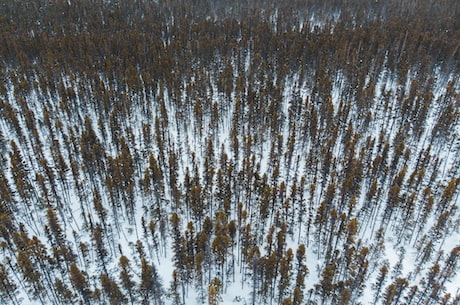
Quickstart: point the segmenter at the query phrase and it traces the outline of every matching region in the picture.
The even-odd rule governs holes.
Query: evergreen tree
[[[13,305],[19,304],[16,295],[17,290],[17,286],[14,281],[11,280],[11,276],[6,268],[3,264],[0,264],[0,294],[2,302],[1,304],[7,305],[10,301]]]
[[[127,302],[127,300],[123,294],[122,293],[118,285],[114,280],[110,279],[108,275],[104,274],[103,273],[100,277],[101,283],[104,293],[108,296],[110,304],[113,305],[119,304],[123,304]]]
[[[209,285],[208,294],[208,305],[218,305],[218,302],[221,301],[221,297],[220,296],[222,287],[222,283],[221,282],[218,278],[214,278]]]
[[[149,304],[152,302],[156,305],[160,305],[164,304],[163,297],[164,293],[162,285],[160,280],[159,275],[154,265],[149,264],[145,258],[143,257],[141,261],[141,281],[139,284],[139,292],[142,298],[142,304]]]
[[[11,167],[11,171],[18,193],[22,199],[26,201],[26,203],[31,203],[28,201],[32,198],[33,192],[32,185],[28,177],[28,171],[26,163],[23,159],[18,147],[13,140],[10,142],[11,150],[10,157]]]
[[[72,284],[72,285],[80,296],[85,304],[90,304],[90,301],[92,292],[90,289],[89,284],[87,278],[80,270],[74,262],[70,266],[70,270],[69,277]]]
[[[123,288],[127,293],[129,297],[131,304],[133,305],[136,300],[136,296],[134,288],[135,288],[136,284],[132,279],[132,275],[130,271],[130,267],[128,258],[125,256],[121,256],[119,260],[119,265],[121,269],[120,274],[120,276],[121,284]]]

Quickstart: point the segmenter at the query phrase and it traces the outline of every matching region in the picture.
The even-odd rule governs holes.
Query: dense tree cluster
[[[460,292],[450,287],[459,270],[460,246],[459,193],[460,183],[460,6],[455,0],[435,1],[324,1],[320,0],[288,1],[145,0],[127,1],[82,0],[59,1],[3,0],[0,7],[0,304],[189,304],[191,295],[198,303],[219,304],[233,290],[245,289],[232,301],[244,304],[389,304],[459,304]]]

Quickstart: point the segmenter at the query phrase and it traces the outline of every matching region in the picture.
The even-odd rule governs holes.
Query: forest
[[[0,4],[0,305],[45,304],[260,305],[378,305],[460,305],[460,4],[457,0],[241,0],[2,0]]]

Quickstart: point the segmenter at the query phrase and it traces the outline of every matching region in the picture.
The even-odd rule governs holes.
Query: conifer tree
[[[100,277],[101,285],[105,294],[107,295],[109,299],[109,303],[112,305],[123,304],[127,302],[127,300],[123,294],[122,293],[118,285],[114,280],[110,279],[108,275],[103,273]]]
[[[26,251],[19,250],[17,256],[17,263],[20,271],[22,275],[26,282],[30,284],[32,288],[33,294],[35,297],[42,298],[41,293],[47,292],[42,290],[44,288],[41,281],[43,277],[39,269],[38,271],[38,266],[34,266],[32,261],[29,257],[30,254]]]
[[[139,284],[139,292],[142,298],[142,304],[150,304],[152,301],[154,305],[162,305],[164,302],[162,297],[164,294],[163,288],[161,283],[156,269],[154,265],[149,264],[144,257],[141,260],[141,281]]]
[[[172,299],[172,303],[175,305],[180,305],[182,304],[180,295],[179,291],[180,287],[180,281],[178,278],[178,276],[176,270],[173,270],[172,279],[172,280],[169,291],[170,297]]]
[[[77,292],[81,297],[85,305],[86,304],[90,304],[90,301],[92,292],[89,285],[87,278],[80,270],[74,262],[70,266],[70,270],[69,277],[73,287],[74,287]]]
[[[17,286],[14,281],[12,281],[11,277],[8,271],[5,266],[6,265],[0,264],[0,296],[1,296],[0,300],[3,301],[0,303],[6,305],[10,302],[14,305],[19,304],[16,295],[17,290]]]
[[[328,298],[334,293],[336,285],[335,286],[334,279],[337,266],[333,263],[330,264],[326,265],[323,271],[322,272],[322,278],[319,285],[317,287],[318,292],[320,297],[321,297],[323,304],[327,298]]]
[[[214,278],[210,283],[209,285],[208,292],[208,305],[218,305],[219,301],[221,301],[221,295],[220,297],[222,287],[222,283],[221,282],[218,278]]]
[[[104,241],[103,231],[102,227],[98,224],[97,224],[93,231],[93,240],[98,258],[100,262],[105,273],[106,271],[107,273],[107,258],[109,254],[109,253],[106,248]]]
[[[84,120],[84,126],[85,128],[81,135],[80,142],[81,152],[83,161],[90,175],[93,176],[97,170],[104,172],[104,150],[92,126],[92,121],[87,115]]]
[[[28,177],[28,171],[26,163],[23,159],[18,147],[13,140],[10,143],[11,148],[10,157],[11,167],[11,171],[19,196],[28,203],[31,198],[33,194],[33,190],[32,185]]]
[[[280,271],[280,278],[278,284],[278,301],[280,302],[287,298],[288,292],[287,290],[290,284],[290,280],[292,273],[293,252],[291,248],[288,249],[287,249],[286,253],[281,260],[279,269]]]
[[[66,239],[64,232],[59,223],[58,220],[57,216],[54,210],[50,207],[47,209],[47,213],[48,227],[55,241],[58,246],[63,246],[65,243],[65,237]]]
[[[11,189],[8,181],[5,176],[5,174],[0,165],[0,213],[3,214],[7,215],[11,215],[16,208],[15,205],[16,203],[13,197],[13,193]]]
[[[66,284],[64,284],[62,280],[58,279],[57,279],[54,284],[55,289],[57,296],[59,302],[63,304],[73,304],[74,300],[75,297],[73,293]]]
[[[129,297],[131,304],[133,305],[136,300],[135,288],[136,284],[132,279],[132,275],[130,271],[130,266],[128,258],[125,256],[121,256],[119,260],[119,265],[121,269],[120,274],[120,276],[121,284],[123,288],[127,293]]]

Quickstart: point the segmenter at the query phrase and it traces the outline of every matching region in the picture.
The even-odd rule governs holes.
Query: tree
[[[458,246],[453,248],[445,260],[444,266],[441,271],[439,281],[441,286],[444,286],[445,282],[447,281],[455,275],[459,260],[460,260],[460,246]]]
[[[123,191],[127,198],[124,199],[128,216],[131,222],[134,216],[134,181],[134,161],[132,155],[125,138],[123,136],[120,140],[120,155],[116,158],[116,162],[118,167],[121,174],[120,181],[120,187]]]
[[[397,278],[395,282],[387,287],[383,295],[383,304],[387,305],[394,304],[398,304],[400,297],[401,299],[402,293],[408,285],[408,281],[406,279],[402,278]]]
[[[450,127],[455,125],[458,121],[459,117],[459,112],[457,108],[455,108],[454,104],[451,102],[443,109],[436,122],[432,130],[431,137],[432,135],[431,141],[439,144],[443,144],[448,138],[451,133]]]
[[[102,227],[98,224],[97,224],[93,231],[93,240],[99,260],[103,268],[104,272],[108,272],[106,267],[108,254],[109,254],[104,244],[103,235],[103,231]]]
[[[441,196],[441,199],[438,204],[436,212],[441,213],[445,212],[445,209],[447,209],[448,205],[451,201],[455,193],[457,188],[460,183],[460,178],[453,178],[448,184],[444,190]]]
[[[218,278],[214,278],[209,285],[208,292],[208,305],[218,305],[218,302],[221,301],[221,295],[220,297],[222,287],[222,283],[221,282]]]
[[[76,301],[73,299],[75,298],[74,294],[72,292],[62,280],[58,279],[57,279],[54,284],[55,289],[59,302],[63,304],[72,304]]]
[[[102,287],[104,292],[108,297],[111,305],[115,305],[122,304],[127,302],[126,298],[121,291],[118,285],[114,280],[110,279],[108,275],[103,273],[100,277]]]
[[[14,233],[17,229],[8,213],[0,213],[0,236],[3,240],[0,244],[0,248],[8,248],[13,251],[14,250],[13,239]]]
[[[186,242],[184,237],[182,236],[180,227],[181,223],[181,219],[179,217],[177,213],[173,213],[170,219],[172,238],[172,248],[174,252],[173,258],[173,262],[179,279],[183,288],[183,299],[185,299],[185,282],[187,281],[186,274],[187,259],[186,250]]]
[[[49,230],[58,246],[62,246],[65,244],[65,240],[66,240],[64,232],[59,224],[57,216],[54,210],[50,207],[47,210],[47,214],[48,226]]]
[[[320,283],[317,287],[318,292],[321,297],[323,302],[329,297],[331,296],[334,291],[336,286],[334,282],[333,283],[337,266],[333,263],[329,263],[331,264],[327,264],[321,274],[322,276]]]
[[[19,304],[19,303],[16,297],[17,285],[12,281],[8,271],[4,265],[0,263],[0,296],[1,296],[0,300],[2,300],[0,303],[6,305],[10,302],[14,305]]]
[[[164,294],[163,288],[160,281],[159,276],[156,269],[152,264],[151,266],[143,256],[141,262],[141,281],[139,285],[139,291],[142,298],[142,304],[150,304],[153,298],[153,305],[162,305],[163,301],[162,297]]]
[[[87,169],[92,177],[97,171],[104,173],[104,162],[105,152],[102,145],[99,140],[93,128],[91,119],[87,116],[85,116],[84,123],[85,128],[81,135],[80,142],[81,152],[83,161]]]
[[[234,272],[235,266],[234,249],[235,243],[236,245],[236,240],[237,226],[234,220],[231,220],[227,225],[226,230],[228,233],[229,238],[230,236],[231,252],[232,264],[233,282],[235,279],[235,270]]]
[[[216,223],[215,233],[216,235],[211,245],[211,249],[213,254],[215,255],[218,266],[221,268],[222,276],[224,275],[224,266],[226,259],[228,249],[231,245],[231,240],[226,229],[225,223],[221,223],[221,220],[218,219]]]
[[[15,203],[16,205],[16,203],[13,197],[13,193],[3,170],[1,166],[0,167],[0,214],[7,215],[11,215],[16,208]]]
[[[203,267],[204,257],[203,252],[198,252],[195,256],[195,270],[196,274],[195,279],[196,277],[196,286],[198,290],[199,297],[202,303],[206,302],[205,301],[205,288],[203,284]]]
[[[380,293],[383,287],[384,282],[386,277],[388,273],[388,270],[387,265],[383,265],[380,269],[376,282],[373,286],[373,288],[375,291],[374,301],[374,305],[376,304],[379,299],[381,295]]]
[[[297,286],[294,289],[293,295],[292,302],[293,305],[300,305],[302,303],[303,297],[303,293],[301,287]]]
[[[121,256],[119,260],[119,265],[121,269],[120,274],[120,278],[122,286],[126,291],[128,294],[131,304],[133,305],[136,301],[134,288],[136,284],[132,279],[132,274],[131,276],[129,261],[127,257],[125,256]]]
[[[262,268],[262,274],[263,278],[262,285],[260,293],[264,298],[272,300],[274,293],[274,287],[277,275],[276,271],[278,267],[278,260],[275,252],[273,252],[269,255],[265,256],[260,259],[260,264]]]
[[[305,276],[306,276],[308,271],[307,267],[304,262],[305,258],[306,249],[304,244],[300,244],[296,252],[296,261],[297,259],[296,265],[297,271],[296,280],[293,297],[293,304],[299,305],[302,303],[303,299],[303,291],[305,287],[304,280]]]
[[[286,252],[286,253],[281,260],[279,269],[280,271],[280,278],[278,284],[278,302],[284,301],[287,297],[287,288],[288,288],[290,284],[290,280],[292,273],[292,272],[293,251],[290,247]]]
[[[156,224],[152,219],[149,223],[148,227],[151,237],[151,243],[148,243],[149,247],[152,246],[153,246],[154,250],[156,253],[158,261],[159,263],[159,253],[160,249],[158,237],[156,231]]]
[[[94,208],[99,217],[99,218],[102,223],[104,228],[106,228],[106,222],[107,212],[103,205],[100,193],[99,192],[95,186],[93,189],[93,202]]]
[[[185,237],[184,242],[185,250],[184,248],[185,253],[186,267],[185,265],[187,281],[189,281],[193,279],[192,273],[193,273],[194,266],[195,260],[195,247],[196,243],[195,238],[195,230],[193,224],[194,223],[190,221],[187,225],[187,228],[185,232]]]
[[[11,150],[10,157],[11,167],[11,171],[18,193],[22,199],[29,203],[29,201],[33,193],[33,189],[28,177],[29,172],[26,164],[22,157],[18,147],[13,140],[10,142]]]
[[[249,251],[249,252],[247,256],[246,261],[252,273],[252,290],[251,294],[252,304],[254,305],[256,304],[257,296],[257,291],[259,290],[260,284],[262,280],[260,276],[261,275],[260,264],[260,258],[261,258],[259,249],[257,246],[253,246]]]
[[[386,288],[384,293],[382,297],[383,297],[383,304],[388,305],[392,304],[394,298],[396,294],[396,288],[394,284],[391,284]]]
[[[37,266],[33,265],[32,261],[29,257],[30,253],[25,251],[19,250],[17,256],[17,263],[20,271],[22,275],[26,282],[32,286],[34,296],[41,298],[41,294],[45,292],[41,281],[42,277],[42,273],[38,270]]]
[[[74,262],[70,266],[70,272],[69,277],[71,282],[73,286],[79,294],[83,299],[84,304],[90,304],[90,300],[92,292],[91,292],[87,278],[80,270]]]
[[[176,270],[173,270],[172,279],[171,285],[169,293],[171,298],[174,305],[180,305],[182,304],[181,299],[179,292],[180,285],[180,281],[177,274]]]

